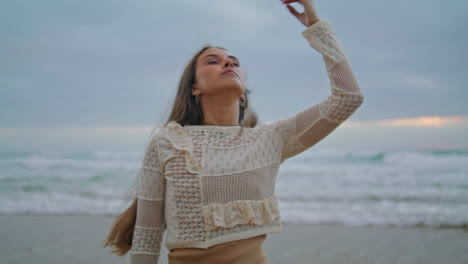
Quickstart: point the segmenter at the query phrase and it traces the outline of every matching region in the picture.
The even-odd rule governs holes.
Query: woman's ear
[[[196,95],[199,94],[197,95],[201,94],[201,92],[199,88],[195,87],[195,83],[192,87],[192,95]]]

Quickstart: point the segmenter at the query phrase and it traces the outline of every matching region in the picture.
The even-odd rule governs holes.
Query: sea
[[[361,149],[345,150],[312,148],[288,160],[281,165],[276,180],[276,195],[279,201],[283,223],[300,223],[378,226],[418,226],[442,228],[468,228],[468,150],[405,150]],[[65,152],[38,151],[34,152],[0,152],[0,214],[7,215],[116,215],[129,205],[130,197],[143,156],[143,152],[117,152],[113,151]]]

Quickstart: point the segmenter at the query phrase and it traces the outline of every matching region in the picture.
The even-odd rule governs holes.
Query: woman
[[[166,123],[152,134],[139,174],[138,192],[133,204],[115,219],[112,229],[105,243],[116,248],[114,252],[123,255],[130,251],[132,263],[157,263],[163,234],[166,230],[166,246],[169,250],[168,258],[170,264],[200,263],[269,263],[261,246],[267,234],[281,232],[280,213],[274,191],[275,179],[280,164],[314,145],[330,133],[345,120],[362,104],[363,96],[331,26],[327,21],[319,19],[310,1],[306,0],[282,0],[289,10],[307,29],[302,33],[312,47],[322,54],[331,84],[331,95],[319,104],[314,105],[291,117],[268,124],[257,124],[256,116],[248,106],[248,91],[243,70],[238,59],[223,48],[205,47],[194,56],[184,71],[170,116]],[[298,1],[304,8],[304,13],[298,13],[290,4]]]

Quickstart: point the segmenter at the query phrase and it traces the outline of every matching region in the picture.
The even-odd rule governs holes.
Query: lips
[[[224,71],[223,74],[223,75],[232,73],[237,76],[239,75],[235,72],[235,71],[231,69],[228,69]]]

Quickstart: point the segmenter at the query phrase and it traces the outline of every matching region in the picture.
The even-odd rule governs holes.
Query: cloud
[[[412,88],[430,90],[440,87],[434,77],[428,75],[422,74],[417,74],[403,73],[405,74],[401,74],[401,76],[397,79],[400,79],[402,84],[408,86]]]
[[[255,33],[259,30],[271,24],[276,20],[273,14],[268,12],[264,12],[261,7],[255,5],[255,2],[251,1],[214,1],[209,7],[217,14],[221,21],[220,25],[222,26],[225,25],[230,27],[225,29],[231,31],[232,27],[236,27],[240,30],[247,30],[248,32]],[[200,4],[195,2],[197,6]]]
[[[41,1],[4,1],[0,3],[0,16],[5,23],[0,23],[0,28],[4,33],[0,47],[0,115],[1,125],[22,126],[44,125],[145,124],[162,113],[161,109],[173,96],[182,68],[196,49],[205,43],[225,46],[240,58],[249,75],[248,84],[253,91],[252,102],[262,118],[275,120],[294,114],[327,96],[329,89],[328,79],[320,55],[310,48],[300,34],[304,28],[281,3],[269,0],[209,1],[200,2],[184,0],[162,2],[143,0],[136,3],[120,0],[110,1],[90,0],[61,2],[45,0]],[[414,1],[405,6],[392,2],[379,3],[367,0],[360,3],[343,2],[337,10],[336,3],[323,1],[315,3],[321,17],[331,22],[343,47],[351,59],[353,69],[366,97],[366,102],[352,118],[365,119],[378,119],[393,117],[467,115],[464,63],[467,54],[464,50],[466,45],[464,4]],[[438,13],[440,19],[427,20]],[[424,10],[416,14],[413,10]]]

